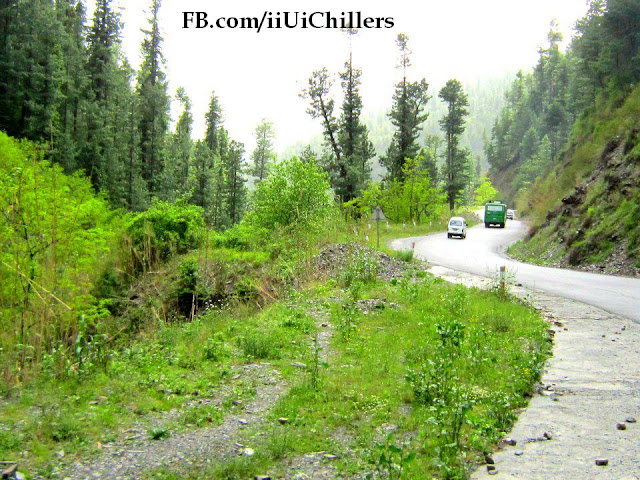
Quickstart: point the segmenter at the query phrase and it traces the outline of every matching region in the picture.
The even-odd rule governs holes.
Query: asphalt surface
[[[516,220],[508,220],[504,229],[496,228],[485,228],[483,224],[476,225],[468,230],[466,239],[448,239],[446,233],[439,233],[426,236],[394,240],[390,246],[396,250],[409,249],[415,241],[414,256],[426,260],[432,264],[487,277],[497,277],[501,265],[505,266],[507,273],[514,283],[520,283],[527,287],[582,302],[597,307],[614,314],[624,316],[640,324],[640,279],[620,277],[532,265],[516,261],[507,257],[505,251],[509,245],[524,237],[528,226],[524,222]]]

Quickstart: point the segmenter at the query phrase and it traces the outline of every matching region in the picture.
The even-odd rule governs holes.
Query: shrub
[[[129,266],[133,274],[148,270],[159,262],[165,261],[176,253],[184,253],[191,249],[196,248],[202,243],[204,227],[203,211],[201,207],[190,205],[180,201],[173,204],[166,202],[156,202],[145,212],[135,215],[128,223],[126,229],[128,235],[127,244],[130,259]]]
[[[335,208],[327,175],[322,170],[315,162],[304,162],[295,157],[274,166],[268,177],[259,183],[254,194],[251,207],[245,218],[248,225],[269,230],[274,230],[281,228],[303,232],[316,231],[320,230]]]

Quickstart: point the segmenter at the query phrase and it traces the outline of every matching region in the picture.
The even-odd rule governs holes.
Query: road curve
[[[613,276],[563,269],[538,266],[515,261],[507,257],[505,252],[507,247],[525,235],[527,227],[523,221],[507,221],[505,229],[493,228],[485,228],[482,223],[469,229],[465,240],[457,239],[448,239],[446,233],[439,233],[426,236],[401,239],[392,241],[390,247],[396,250],[409,249],[415,241],[414,255],[433,264],[486,277],[494,277],[502,264],[515,277],[515,281],[528,287],[575,300],[600,308],[611,313],[624,316],[640,323],[640,279]]]

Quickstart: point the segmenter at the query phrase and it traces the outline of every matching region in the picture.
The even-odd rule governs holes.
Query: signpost
[[[379,237],[380,239],[379,230],[379,222],[382,221],[386,221],[386,218],[379,205],[373,210],[372,215],[372,220],[376,222],[377,238],[377,248],[379,248]]]

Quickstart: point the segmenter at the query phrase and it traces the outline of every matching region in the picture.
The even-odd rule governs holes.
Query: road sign
[[[377,248],[379,248],[379,222],[382,221],[386,221],[386,218],[379,205],[373,210],[372,215],[372,221],[376,221],[377,241]]]
[[[382,221],[386,221],[386,218],[384,214],[379,206],[378,206],[373,210],[372,215],[372,220],[377,222]]]

